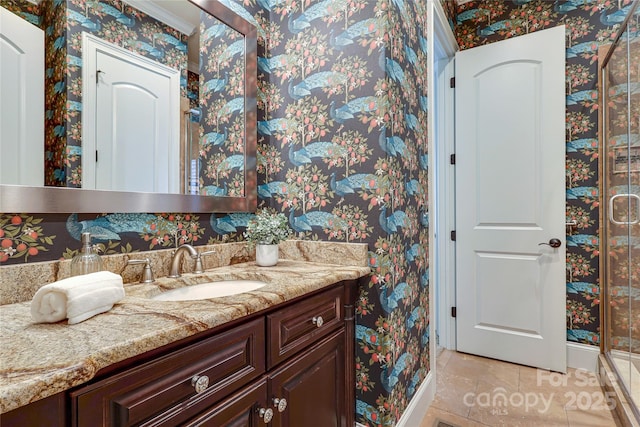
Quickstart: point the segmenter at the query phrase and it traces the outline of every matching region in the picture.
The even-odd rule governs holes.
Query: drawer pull
[[[287,406],[287,400],[284,398],[274,398],[273,401],[274,406],[275,406],[280,413],[284,412]]]
[[[262,420],[267,424],[272,420],[274,413],[272,409],[270,408],[261,408],[259,411],[259,416],[264,419]]]
[[[196,375],[192,378],[191,383],[193,387],[194,387],[197,394],[199,394],[203,392],[207,389],[209,384],[209,380],[208,376],[205,375],[201,376]]]
[[[322,316],[312,317],[312,323],[316,325],[319,329],[324,323],[324,321],[322,317]]]

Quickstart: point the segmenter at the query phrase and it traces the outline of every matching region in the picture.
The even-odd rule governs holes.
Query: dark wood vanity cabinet
[[[347,419],[345,398],[347,386],[344,373],[345,345],[345,334],[342,329],[322,340],[308,353],[294,357],[282,366],[185,423],[186,426],[208,426],[212,427],[231,426],[261,426],[266,425],[288,427],[308,426],[313,427],[345,427],[354,423],[347,424]]]
[[[166,351],[155,350],[112,367],[89,383],[20,408],[0,416],[2,426],[22,425],[87,427],[104,426],[193,426],[350,427],[354,425],[355,396],[354,337],[354,304],[358,280],[348,280],[234,322],[216,334],[206,333],[188,339],[184,345],[170,345]]]

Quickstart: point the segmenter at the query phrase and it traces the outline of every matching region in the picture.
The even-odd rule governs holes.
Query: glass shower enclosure
[[[603,297],[601,330],[605,357],[637,419],[640,400],[640,33],[638,29],[638,1],[633,5],[613,44],[608,50],[601,64],[602,105],[600,165],[601,217],[601,293]]]

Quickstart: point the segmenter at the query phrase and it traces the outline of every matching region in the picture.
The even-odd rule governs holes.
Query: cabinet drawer
[[[246,387],[229,398],[217,404],[183,425],[185,427],[219,427],[224,426],[228,427],[233,426],[267,426],[260,418],[258,409],[267,407],[266,399],[267,397],[267,378],[263,378]]]
[[[106,426],[161,425],[166,421],[173,425],[190,417],[246,384],[264,372],[264,319],[258,319],[199,342],[155,360],[78,390],[72,393],[72,410],[78,427],[102,425]],[[200,393],[196,392],[191,380],[196,376],[208,376],[209,386]]]
[[[268,368],[275,366],[287,358],[315,342],[337,328],[343,325],[344,316],[343,299],[343,287],[337,287],[288,307],[279,310],[267,316],[267,336],[268,340],[267,363]]]

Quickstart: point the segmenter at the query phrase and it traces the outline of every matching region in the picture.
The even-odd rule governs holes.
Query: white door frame
[[[455,229],[455,169],[450,163],[450,157],[455,151],[455,113],[454,106],[455,94],[450,85],[450,80],[454,75],[454,57],[459,48],[440,2],[433,2],[433,36],[429,38],[429,69],[433,71],[429,75],[429,149],[429,205],[430,241],[433,246],[429,251],[429,276],[431,295],[435,310],[431,310],[430,316],[432,342],[442,347],[455,350],[456,346],[455,319],[451,315],[451,307],[455,307],[455,245],[450,238],[450,232]],[[431,354],[436,355],[435,346]]]
[[[84,31],[82,37],[82,127],[82,188],[95,189],[95,175],[96,167],[93,157],[86,157],[85,153],[95,153],[97,144],[96,137],[96,109],[97,87],[95,83],[97,66],[97,52],[100,51],[112,56],[131,63],[141,68],[149,69],[169,79],[171,87],[170,92],[170,103],[176,107],[170,110],[176,113],[171,122],[176,124],[171,127],[170,139],[173,143],[171,158],[175,158],[177,165],[179,157],[180,123],[179,119],[180,87],[180,71],[167,66],[96,37]],[[176,169],[175,173],[179,175],[180,170]]]

